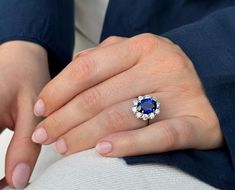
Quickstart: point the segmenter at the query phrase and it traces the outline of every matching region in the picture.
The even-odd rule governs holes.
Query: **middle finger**
[[[123,40],[123,41],[107,46],[102,46],[94,49],[88,53],[84,53],[80,54],[78,58],[72,61],[62,72],[46,85],[39,95],[39,99],[35,105],[34,113],[38,116],[47,116],[55,111],[71,100],[74,96],[95,85],[109,78],[130,68],[135,65],[140,57],[139,49],[134,46],[132,40]]]
[[[140,72],[135,71],[141,69],[136,67],[137,68],[133,68],[114,77],[104,82],[97,85],[78,95],[72,100],[67,104],[60,109],[53,113],[38,125],[36,130],[33,136],[33,141],[37,143],[49,144],[55,141],[58,137],[62,135],[68,131],[72,128],[88,120],[93,117],[106,108],[112,105],[138,96],[144,94],[152,93],[152,89],[154,85],[154,82],[147,83],[143,80],[142,72],[140,76],[135,75]],[[135,79],[138,78],[138,80]]]
[[[64,135],[59,138],[55,145],[56,150],[58,153],[68,155],[72,153],[88,149],[93,147],[98,140],[106,135],[119,131],[133,130],[139,128],[147,126],[148,121],[141,120],[136,118],[133,114],[131,108],[132,103],[133,99],[120,103],[116,104],[108,108],[100,113],[96,116],[91,119],[72,129]]]

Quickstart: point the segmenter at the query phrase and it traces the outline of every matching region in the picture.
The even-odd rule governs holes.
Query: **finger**
[[[90,52],[96,49],[96,47],[91,47],[93,48],[89,48],[81,51],[74,55],[73,60],[77,59],[81,54],[85,54]]]
[[[140,69],[138,67],[129,70],[107,80],[83,92],[77,96],[68,103],[58,110],[54,112],[38,125],[36,130],[32,137],[32,140],[37,143],[41,143],[46,144],[51,143],[60,136],[74,127],[77,126],[95,116],[103,110],[119,102],[125,101],[132,98],[143,94],[152,92],[153,87],[157,87],[159,84],[156,83],[155,79],[152,79],[153,81],[146,83],[143,75],[136,70]],[[135,79],[138,78],[138,81]]]
[[[7,183],[5,177],[4,178],[0,180],[0,189],[2,189],[7,186]]]
[[[126,132],[121,132],[112,134],[104,138],[100,139],[97,145],[96,144],[96,149],[101,155],[111,157],[118,157],[149,154],[165,152],[180,149],[186,149],[190,148],[201,149],[209,149],[217,147],[216,141],[215,140],[218,136],[213,129],[207,127],[203,121],[198,118],[194,117],[182,117],[180,118],[175,118],[154,123],[144,128]]]
[[[97,47],[94,47],[83,50],[79,52],[75,55],[73,59],[77,59],[81,54],[88,53],[96,49],[101,47],[105,47],[111,45],[112,45],[119,42],[124,41],[126,38],[115,36],[111,36],[113,37],[110,37],[106,39],[99,44],[98,45]]]
[[[59,138],[55,145],[57,152],[61,154],[67,155],[94,147],[98,139],[99,139],[107,135],[118,131],[122,131],[131,130],[143,127],[147,125],[147,121],[144,121],[136,118],[132,111],[132,105],[133,100],[129,100],[124,102],[123,102],[106,109],[95,117],[80,125],[74,128],[64,135]]]
[[[111,45],[118,43],[127,39],[128,38],[116,36],[112,36],[108,38],[101,42],[98,46],[99,47],[103,47]]]
[[[31,140],[31,136],[34,129],[39,119],[33,115],[33,102],[35,101],[29,98],[25,95],[20,97],[19,108],[17,115],[17,120],[15,126],[15,132],[13,137],[8,148],[6,159],[6,177],[8,182],[10,186],[17,188],[22,188],[26,186],[35,165],[38,156],[40,151],[40,145],[34,144]]]
[[[112,45],[100,48],[93,50],[88,54],[81,54],[78,59],[75,60],[70,64],[56,77],[43,89],[39,96],[39,101],[35,105],[34,111],[37,116],[42,115],[46,116],[53,112],[62,106],[69,101],[73,97],[86,89],[91,87],[113,76],[130,68],[137,63],[140,56],[139,49],[134,47],[134,42],[130,43],[128,39],[119,43]]]

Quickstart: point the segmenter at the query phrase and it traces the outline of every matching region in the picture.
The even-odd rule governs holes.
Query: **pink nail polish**
[[[67,146],[64,140],[65,139],[59,139],[55,144],[55,149],[57,153],[62,154],[66,152],[67,152]]]
[[[43,128],[40,128],[36,129],[32,136],[32,141],[36,143],[42,143],[48,139],[48,136],[46,130]]]
[[[42,116],[45,112],[45,105],[42,99],[40,99],[35,103],[34,110],[34,114],[37,116]]]
[[[21,164],[18,164],[15,168],[13,172],[12,179],[13,184],[16,189],[20,189],[24,188],[27,184],[30,176],[30,168],[27,164],[23,163],[19,163]]]
[[[100,154],[107,154],[111,152],[112,150],[112,144],[108,142],[102,142],[96,145],[96,151]]]

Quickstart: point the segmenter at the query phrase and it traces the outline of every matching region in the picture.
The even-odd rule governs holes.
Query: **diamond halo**
[[[154,119],[156,116],[160,114],[160,102],[158,101],[153,97],[149,95],[143,95],[145,96],[140,96],[136,99],[133,102],[132,112],[134,113],[136,117],[145,120]]]

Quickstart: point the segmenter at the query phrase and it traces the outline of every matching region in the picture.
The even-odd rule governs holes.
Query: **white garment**
[[[160,189],[169,190],[173,190],[177,189],[186,190],[210,190],[214,188],[183,172],[175,168],[158,164],[144,164],[132,166],[127,165],[124,160],[116,158],[105,158],[100,156],[93,150],[86,151],[69,156],[63,159],[53,151],[51,146],[44,146],[41,153],[31,179],[31,183],[25,190],[112,190],[156,190]],[[107,6],[108,0],[76,0],[76,45],[75,52],[94,46],[98,44],[102,28],[105,12]],[[7,130],[0,138],[0,153],[3,154],[10,139],[11,135]],[[4,176],[3,175],[4,162],[2,157],[0,161],[0,177]],[[2,147],[2,142],[6,144]]]
[[[99,42],[103,26],[104,18],[108,3],[108,0],[76,0],[75,3],[75,25],[76,31],[75,35],[76,39],[75,53],[88,48],[96,46]]]
[[[51,166],[42,175],[25,190],[167,190],[173,190],[177,189],[186,190],[212,190],[213,188],[201,182],[195,178],[183,173],[177,169],[161,165],[144,165],[128,166],[122,159],[116,158],[106,158],[99,156],[93,148],[92,150],[81,152],[62,159]]]

